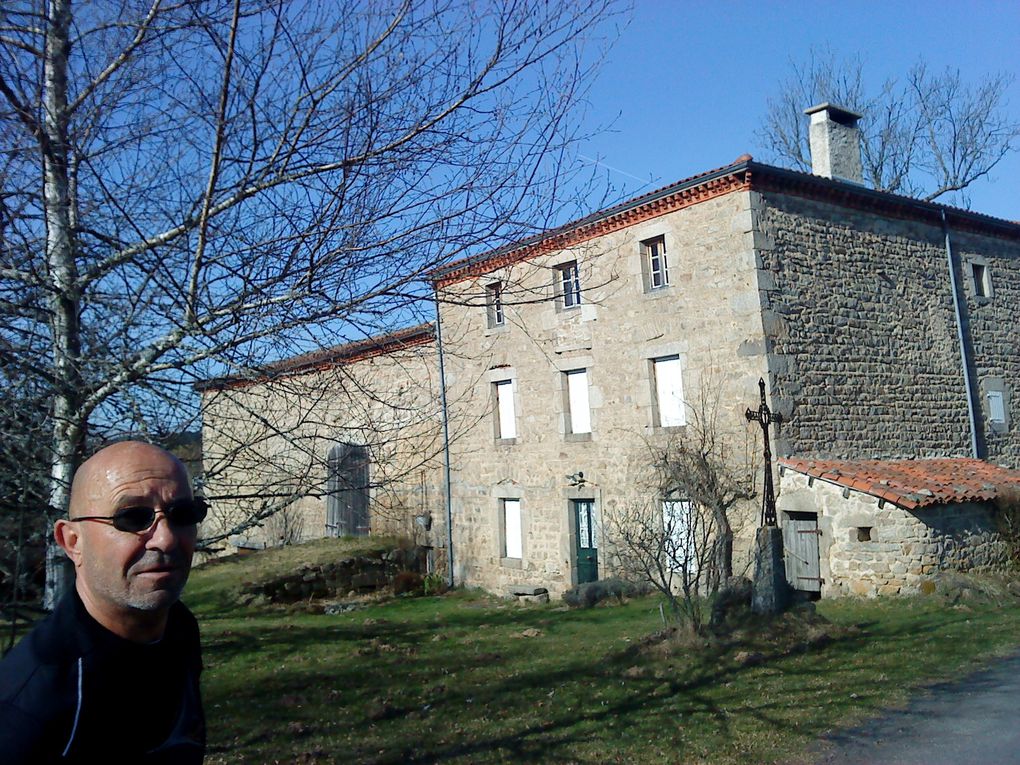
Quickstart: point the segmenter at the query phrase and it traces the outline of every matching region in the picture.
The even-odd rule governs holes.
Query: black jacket
[[[205,745],[205,724],[199,689],[201,661],[198,627],[194,617],[182,603],[172,605],[164,638],[154,644],[143,645],[124,640],[104,629],[89,616],[74,590],[0,662],[0,761],[7,765],[61,763],[124,763],[189,765],[203,761]]]

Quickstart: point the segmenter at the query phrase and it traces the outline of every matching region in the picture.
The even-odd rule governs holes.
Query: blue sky
[[[802,59],[810,49],[828,47],[839,56],[861,54],[869,80],[879,84],[888,76],[903,76],[920,57],[934,70],[958,67],[965,80],[974,81],[986,73],[1005,71],[1020,75],[1020,2],[820,2],[772,2],[634,0],[632,19],[611,50],[591,91],[586,125],[590,128],[611,123],[610,128],[582,146],[583,156],[600,159],[619,195],[631,196],[728,163],[747,151],[759,158],[762,153],[754,135],[765,114],[768,99],[790,72],[790,57]],[[972,210],[1020,221],[1020,155],[1013,154],[996,168],[991,181],[982,181],[970,189]],[[1014,81],[1008,94],[1009,113],[1020,122],[1020,83]]]

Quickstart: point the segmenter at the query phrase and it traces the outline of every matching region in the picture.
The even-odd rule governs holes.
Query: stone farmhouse
[[[375,450],[360,480],[373,532],[388,518],[423,531],[451,564],[455,581],[500,592],[545,587],[553,593],[614,572],[613,528],[636,512],[663,512],[682,499],[662,483],[656,460],[671,443],[693,429],[710,429],[735,457],[760,448],[743,412],[758,403],[758,378],[766,380],[768,400],[785,421],[773,429],[778,501],[793,586],[822,594],[881,594],[917,590],[940,568],[1001,566],[1005,550],[994,530],[995,501],[1020,485],[1016,382],[1020,377],[1020,224],[869,189],[862,185],[856,115],[825,103],[810,111],[814,173],[806,174],[757,163],[750,156],[579,220],[541,237],[449,265],[434,273],[441,344],[419,329],[410,364],[407,347],[383,337],[367,359],[358,348],[332,349],[315,358],[286,361],[260,377],[214,381],[205,385],[205,447],[222,461],[242,447],[250,414],[282,416],[295,404],[313,422],[303,455],[294,456],[268,435],[251,467],[231,468],[232,481],[257,485],[280,461],[312,459],[321,466],[288,489],[305,510],[304,534],[328,533],[331,503],[349,495],[355,475],[327,458],[333,448]],[[400,420],[350,386],[340,398],[324,391],[321,376],[339,374],[389,391],[402,371],[416,378],[397,409],[419,406],[430,416]],[[759,511],[753,501],[735,513],[739,570]],[[229,485],[210,480],[210,495],[233,493]],[[441,442],[449,448],[449,481],[442,466]],[[233,433],[226,448],[218,431]],[[442,436],[443,410],[451,436]],[[373,418],[389,427],[375,433]]]

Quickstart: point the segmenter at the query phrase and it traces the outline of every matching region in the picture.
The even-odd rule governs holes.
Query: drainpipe
[[[949,229],[944,206],[940,211],[945,243],[945,248],[948,266],[962,367],[966,395],[971,436],[971,446],[972,456],[976,459],[982,458],[979,447],[977,425],[973,394],[973,387],[971,377],[972,366],[964,333],[961,310]]]
[[[445,369],[438,288],[434,288],[434,294],[436,317],[436,333],[439,367],[440,393],[442,415],[444,463],[445,505],[445,514],[447,538],[447,565],[448,571],[447,584],[452,589],[454,585],[454,569],[452,523],[452,502],[450,446],[448,412],[446,389]]]

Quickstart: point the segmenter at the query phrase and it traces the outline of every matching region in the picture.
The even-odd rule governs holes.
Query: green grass
[[[934,598],[821,602],[818,610],[832,625],[806,625],[791,617],[760,631],[745,630],[723,643],[650,642],[645,639],[662,627],[656,598],[576,612],[559,606],[517,607],[468,591],[433,598],[398,599],[335,616],[269,607],[252,610],[233,606],[223,593],[259,567],[257,557],[197,569],[185,598],[200,618],[205,648],[204,694],[210,733],[209,763],[621,762],[706,763],[782,762],[797,758],[821,733],[904,701],[911,686],[963,673],[982,659],[1011,649],[1019,642],[1020,611],[1015,602],[947,607]],[[740,652],[761,654],[759,663],[738,661]],[[805,642],[824,630],[828,639]]]

